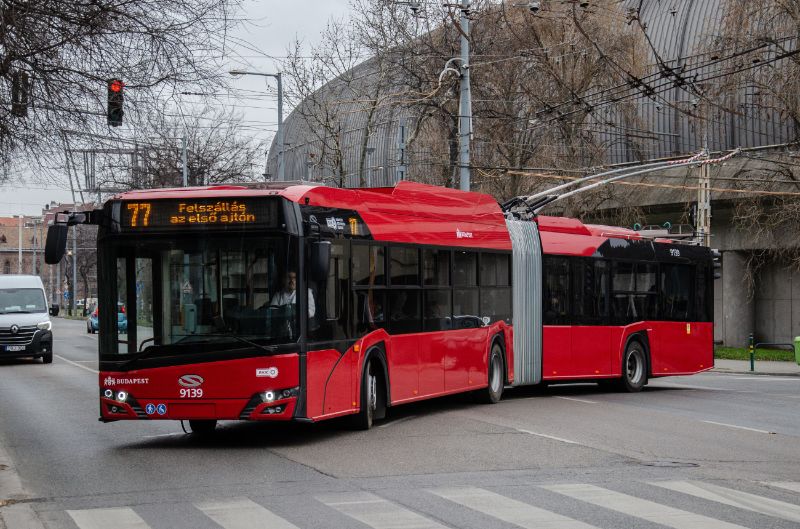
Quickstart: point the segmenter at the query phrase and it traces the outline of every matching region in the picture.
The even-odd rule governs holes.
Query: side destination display
[[[264,227],[277,227],[279,219],[279,202],[273,199],[255,198],[233,198],[227,199],[155,200],[150,201],[122,202],[120,210],[120,224],[123,229],[128,230],[145,231],[149,229],[180,228],[189,227],[239,227],[253,225]]]

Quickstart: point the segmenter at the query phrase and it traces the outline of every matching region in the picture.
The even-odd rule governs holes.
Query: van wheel
[[[475,393],[476,399],[480,402],[490,404],[496,403],[501,399],[504,387],[503,350],[498,342],[494,342],[490,350],[488,361],[488,384],[485,389],[479,390]]]
[[[634,340],[630,342],[623,357],[621,388],[628,392],[640,392],[647,382],[647,367],[646,356],[644,348],[639,342]]]
[[[51,364],[53,360],[53,352],[51,351],[47,351],[49,352],[44,353],[42,357],[42,360],[44,364]]]

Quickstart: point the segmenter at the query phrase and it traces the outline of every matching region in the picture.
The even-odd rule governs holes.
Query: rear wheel
[[[488,385],[485,389],[479,390],[476,394],[478,401],[489,404],[497,403],[501,399],[504,387],[503,350],[498,342],[494,342],[490,350],[488,361]]]
[[[217,420],[189,420],[189,425],[192,433],[199,435],[208,435],[214,432],[217,424]]]
[[[629,392],[639,392],[647,382],[647,366],[645,350],[639,341],[631,341],[627,348],[623,359],[622,372],[622,389]]]

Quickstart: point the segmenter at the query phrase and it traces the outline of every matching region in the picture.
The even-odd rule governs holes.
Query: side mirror
[[[68,228],[67,224],[54,224],[48,227],[47,237],[45,247],[45,262],[51,265],[59,263],[65,255],[67,242]]]
[[[328,278],[331,250],[331,241],[318,241],[310,243],[309,257],[308,261],[309,267],[309,279],[316,281],[322,281]]]

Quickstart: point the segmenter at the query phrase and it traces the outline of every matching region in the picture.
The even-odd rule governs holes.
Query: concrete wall
[[[755,328],[756,342],[792,343],[794,336],[800,336],[800,272],[778,263],[769,263],[760,268],[756,280],[755,305]]]

